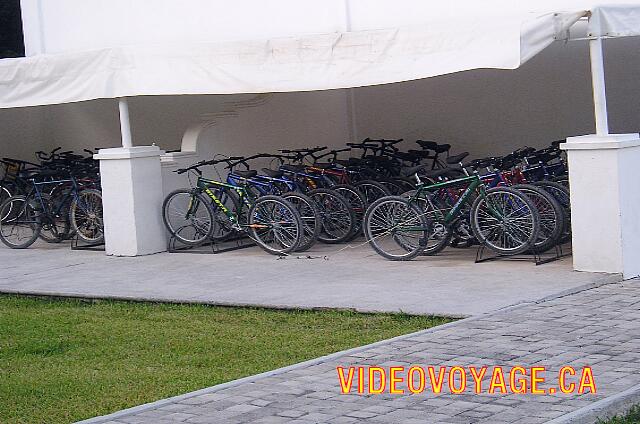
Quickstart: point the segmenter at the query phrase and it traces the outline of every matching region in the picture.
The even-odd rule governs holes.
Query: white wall
[[[553,140],[594,132],[593,107],[587,42],[558,42],[517,70],[476,70],[418,81],[356,89],[358,135],[362,136],[433,140],[452,144],[456,151],[468,150],[475,156],[482,156],[508,153],[516,147],[526,145],[543,147]],[[605,42],[606,71],[611,131],[618,133],[638,132],[640,128],[640,84],[637,78],[640,67],[640,38],[612,39]]]

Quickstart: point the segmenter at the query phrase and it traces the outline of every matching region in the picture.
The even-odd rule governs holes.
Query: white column
[[[560,147],[567,151],[571,197],[572,243],[574,269],[581,271],[620,273],[626,278],[633,278],[640,275],[640,192],[637,188],[637,183],[640,179],[640,138],[638,134],[609,135],[602,38],[590,40],[590,54],[592,77],[596,134],[570,138]]]
[[[107,255],[124,256],[137,256],[166,251],[166,235],[161,215],[163,191],[160,156],[164,153],[156,146],[140,146],[132,147],[132,142],[127,101],[119,98],[119,105],[123,148],[102,149],[93,157],[100,161],[101,183],[102,188],[106,251]]]
[[[356,106],[355,89],[351,88],[345,89],[346,95],[346,104],[347,120],[349,135],[349,141],[354,142],[360,141],[358,137],[357,128]],[[345,10],[345,28],[348,33],[352,30],[351,13],[351,4],[350,0],[344,0]]]
[[[128,106],[128,102],[126,98],[119,98],[118,100],[120,121],[121,131],[121,140],[123,148],[128,148],[133,146],[132,141],[132,136],[131,132],[129,110]]]
[[[568,158],[571,199],[572,243],[574,269],[581,271],[616,273],[623,274],[624,278],[633,278],[640,275],[640,191],[637,187],[637,183],[640,179],[640,138],[638,134],[620,134],[605,136],[591,135],[568,138],[566,143],[561,146],[567,152]]]
[[[603,47],[601,38],[597,38],[589,41],[590,49],[590,53],[593,91],[595,118],[596,130],[596,134],[600,136],[605,136],[609,134],[607,105],[605,81],[604,64]]]

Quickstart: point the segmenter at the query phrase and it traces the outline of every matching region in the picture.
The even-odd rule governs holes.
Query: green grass
[[[88,303],[77,300],[51,300],[0,295],[0,423],[65,423],[113,412],[121,409],[213,385],[295,363],[334,352],[445,323],[451,320],[443,318],[385,314],[363,314],[335,311],[279,311],[263,309],[115,302]]]
[[[636,405],[631,409],[627,415],[623,416],[617,416],[606,421],[598,421],[602,424],[640,424],[640,405]]]

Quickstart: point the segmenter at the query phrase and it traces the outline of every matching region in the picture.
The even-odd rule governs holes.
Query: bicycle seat
[[[257,175],[257,171],[253,170],[236,170],[238,171],[233,171],[233,174],[243,178],[252,178],[256,176]]]
[[[463,161],[469,154],[468,152],[464,152],[457,155],[451,156],[446,159],[447,164],[457,164]]]
[[[267,176],[273,178],[281,178],[284,174],[284,172],[283,171],[268,169],[270,168],[262,168],[262,172]]]
[[[420,140],[416,140],[416,143],[422,147],[423,149],[436,150],[438,147],[438,143],[432,141]]]
[[[286,171],[297,173],[305,170],[305,166],[303,165],[299,165],[285,164],[280,167],[281,170]]]

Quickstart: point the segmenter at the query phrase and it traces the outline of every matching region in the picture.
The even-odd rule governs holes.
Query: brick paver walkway
[[[263,423],[352,423],[357,422],[380,423],[536,423],[548,421],[640,384],[640,283],[635,281],[607,285],[566,296],[462,321],[328,360],[321,363],[293,369],[271,376],[175,401],[139,412],[111,419],[110,423]],[[494,366],[547,366],[545,387],[555,386],[557,372],[564,365],[592,367],[597,387],[597,394],[568,395],[472,394],[473,380],[468,375],[469,389],[461,395],[446,394],[434,395],[428,390],[422,394],[376,395],[341,394],[336,367],[349,365],[412,366],[489,366],[489,371],[483,381],[485,390],[489,385],[489,374]]]

